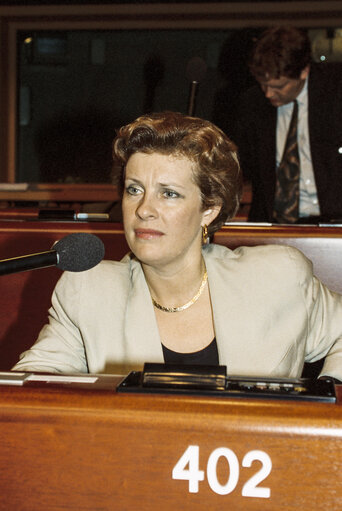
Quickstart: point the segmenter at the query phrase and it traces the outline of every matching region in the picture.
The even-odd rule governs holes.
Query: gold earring
[[[207,244],[208,243],[208,239],[209,239],[207,226],[206,223],[203,227],[202,225],[202,242],[203,244]]]

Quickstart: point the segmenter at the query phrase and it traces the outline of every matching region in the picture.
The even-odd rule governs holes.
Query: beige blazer
[[[220,364],[227,366],[228,375],[270,376],[275,377],[300,377],[304,361],[315,361],[328,354],[322,374],[342,379],[342,296],[330,291],[312,275],[312,265],[301,252],[291,247],[277,246],[242,247],[234,251],[222,246],[210,245],[202,249],[208,275]],[[33,347],[22,354],[14,369],[28,371],[79,372],[125,374],[132,369],[142,369],[144,362],[163,362],[161,342],[151,299],[140,263],[128,254],[121,262],[104,261],[89,271],[78,273],[65,272],[58,282],[52,296],[52,306],[49,311],[49,323],[45,325]]]

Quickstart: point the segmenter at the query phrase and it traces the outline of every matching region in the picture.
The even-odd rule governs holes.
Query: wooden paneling
[[[162,511],[218,511],[223,509],[276,511],[321,510],[340,511],[342,495],[342,409],[341,405],[208,397],[152,395],[124,395],[115,393],[115,385],[121,379],[108,377],[107,390],[80,390],[66,384],[61,386],[14,387],[2,386],[0,396],[0,435],[3,440],[0,445],[0,510],[78,510]],[[217,448],[230,449],[237,457],[239,472],[236,486],[228,495],[219,495],[208,485],[207,462]],[[172,479],[172,469],[190,444],[199,448],[199,469],[204,471],[204,480],[199,482],[198,493],[190,493],[188,481]],[[269,498],[242,496],[243,486],[263,465],[256,460],[250,468],[241,466],[246,453],[257,450],[267,454],[272,464],[271,473],[257,486],[271,489]],[[230,475],[227,461],[222,456],[215,467],[219,484],[225,485]]]

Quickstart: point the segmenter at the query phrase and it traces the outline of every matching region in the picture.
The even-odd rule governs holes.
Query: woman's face
[[[171,266],[193,261],[193,257],[200,253],[202,234],[202,226],[211,222],[219,212],[214,208],[203,212],[199,186],[193,181],[192,162],[184,157],[175,157],[171,155],[136,153],[129,158],[126,166],[124,192],[122,204],[124,228],[126,237],[131,250],[142,263],[157,267]]]

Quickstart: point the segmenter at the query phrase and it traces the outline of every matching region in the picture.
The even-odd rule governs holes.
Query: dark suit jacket
[[[313,166],[322,217],[328,219],[342,219],[342,152],[342,123],[342,64],[311,64],[308,87],[309,101],[309,133]],[[231,136],[238,146],[242,170],[246,179],[251,180],[252,184],[253,197],[249,220],[257,222],[264,221],[272,221],[272,216],[275,188],[276,166],[276,127],[277,109],[271,105],[264,95],[259,86],[254,86],[242,95],[238,110],[238,115],[235,129]]]

